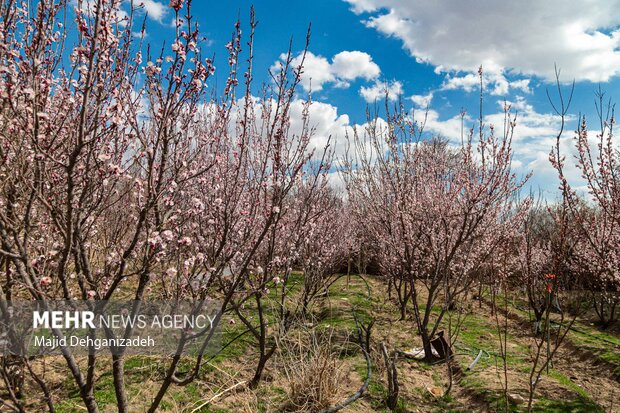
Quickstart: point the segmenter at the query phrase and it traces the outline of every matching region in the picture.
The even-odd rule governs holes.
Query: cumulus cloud
[[[314,149],[318,154],[322,151],[328,143],[334,151],[336,156],[342,156],[346,147],[346,136],[351,130],[350,120],[348,114],[338,114],[338,108],[328,103],[316,101],[310,105],[308,112],[309,119],[308,120],[309,124],[313,129],[313,133],[309,143],[310,149]],[[303,121],[303,113],[305,106],[305,101],[298,99],[292,102],[291,107],[291,131],[297,134],[301,133]]]
[[[435,110],[429,109],[424,112],[425,121],[424,125],[424,129],[432,135],[447,138],[452,142],[456,144],[461,142],[461,133],[467,133],[467,126],[462,123],[461,116],[459,115],[446,119],[441,119],[439,113]],[[465,121],[470,121],[470,118],[465,118]]]
[[[477,88],[480,82],[479,77],[472,73],[462,76],[447,76],[442,86],[442,90],[446,90],[461,89],[467,92],[470,92]]]
[[[504,126],[504,106],[508,105],[512,113],[517,115],[513,138],[513,151],[512,170],[520,176],[524,176],[532,172],[528,187],[536,192],[540,189],[544,197],[553,198],[557,193],[558,184],[557,174],[549,161],[549,154],[556,141],[556,136],[560,127],[560,118],[552,113],[540,113],[522,96],[518,96],[512,101],[498,100],[495,112],[484,116],[483,121],[487,133],[492,124],[496,132],[501,134]],[[425,113],[426,120],[425,130],[432,135],[440,135],[448,139],[455,144],[460,143],[462,135],[466,137],[472,127],[477,127],[477,121],[473,116],[465,115],[462,123],[460,115],[444,118],[437,111],[429,109]],[[571,133],[567,131],[561,141],[561,150],[567,161],[565,171],[570,182],[577,188],[584,186],[580,171],[571,160],[576,153]],[[574,116],[568,116],[567,121],[572,123],[576,120]]]
[[[308,148],[315,151],[315,157],[320,157],[327,144],[334,155],[333,166],[340,165],[344,159],[350,139],[356,134],[361,137],[366,134],[370,125],[366,122],[361,124],[352,122],[348,114],[339,113],[338,107],[326,102],[313,101],[308,108],[308,125],[312,130]],[[290,133],[299,136],[303,131],[306,103],[304,99],[296,99],[291,102],[290,115]],[[383,118],[378,118],[373,121],[373,128],[377,133],[384,134],[388,129],[387,123]],[[376,149],[368,142],[358,142],[364,146],[367,153],[371,153]],[[336,181],[340,180],[335,172],[332,178]],[[255,102],[259,103],[259,98],[255,98]]]
[[[513,137],[513,154],[512,169],[519,177],[534,172],[527,186],[535,192],[541,190],[544,197],[552,200],[557,194],[557,174],[549,162],[549,152],[555,144],[555,138],[560,126],[560,120],[555,114],[538,112],[523,96],[517,96],[513,101],[498,100],[496,110],[484,117],[485,129],[488,133],[491,124],[497,133],[501,133],[504,122],[504,106],[509,104],[511,112],[518,114]],[[356,124],[351,122],[348,114],[341,114],[336,106],[323,102],[313,102],[309,110],[309,121],[314,130],[309,147],[320,153],[329,139],[330,147],[334,149],[337,161],[344,156],[347,145],[347,136],[352,137],[354,127],[360,135],[366,133],[368,124]],[[470,128],[478,126],[475,116],[465,115],[462,122],[460,114],[446,118],[436,111],[429,109],[424,112],[426,136],[439,135],[449,139],[455,145],[460,144],[462,133],[466,138]],[[299,133],[302,127],[304,100],[294,100],[291,107],[291,133]],[[566,164],[565,171],[570,182],[576,188],[581,188],[584,183],[579,170],[572,161]],[[571,133],[567,132],[561,142],[561,151],[571,161],[576,153]],[[387,131],[387,123],[379,117],[378,122],[378,131]],[[341,186],[340,177],[334,172],[331,177],[335,186]],[[573,122],[577,120],[570,115],[566,121]],[[373,148],[368,146],[367,152],[372,154]],[[593,130],[592,137],[597,133]]]
[[[604,82],[620,73],[620,0],[592,0],[586,4],[568,3],[560,0],[508,2],[500,2],[488,0],[476,3],[453,0],[438,2],[419,0],[344,0],[352,5],[352,10],[357,13],[369,13],[363,18],[366,25],[387,36],[399,39],[406,50],[420,62],[425,62],[435,66],[441,72],[474,72],[480,64],[493,69],[498,73],[534,75],[550,80],[554,80],[554,62],[560,68],[564,79],[588,80],[595,82]],[[522,83],[513,87],[528,87]],[[459,82],[469,82],[467,78]]]
[[[139,0],[138,3],[149,17],[150,18],[157,21],[161,23],[163,19],[167,12],[167,6],[154,0]]]
[[[291,101],[288,133],[298,137],[305,133],[310,133],[309,139],[308,150],[314,150],[317,157],[321,155],[324,148],[329,144],[330,150],[334,151],[336,157],[342,157],[346,150],[347,136],[353,134],[353,128],[365,126],[351,123],[350,118],[347,114],[339,113],[338,107],[326,102],[313,101],[308,105],[307,100],[296,98]],[[251,96],[251,109],[260,121],[267,114],[261,111],[277,104],[275,100],[269,99],[265,101],[259,96]],[[232,135],[236,134],[236,124],[243,112],[245,105],[245,97],[238,99],[231,109],[231,121],[229,125],[229,133]],[[206,103],[200,106],[200,120],[208,123],[213,121],[220,115],[214,103]],[[269,110],[267,122],[274,122],[275,110]],[[265,134],[266,128],[259,128]],[[304,129],[305,125],[309,129]]]
[[[501,133],[504,121],[504,105],[509,105],[511,112],[518,114],[513,137],[513,153],[512,170],[521,177],[533,172],[527,187],[536,192],[540,189],[546,198],[553,199],[557,193],[557,174],[549,162],[549,152],[555,144],[555,138],[560,126],[558,117],[554,114],[538,112],[524,97],[519,96],[512,101],[497,100],[496,111],[485,116],[483,120],[486,132],[492,124],[497,133]],[[347,143],[347,136],[352,137],[354,128],[362,135],[366,132],[368,124],[352,124],[348,115],[339,113],[337,107],[325,102],[313,102],[309,109],[310,124],[316,128],[310,142],[310,147],[318,151],[322,150],[331,136],[330,146],[335,149],[337,159],[344,155]],[[476,116],[464,115],[463,122],[460,114],[446,118],[436,111],[428,108],[423,115],[416,114],[416,118],[422,116],[426,119],[424,127],[428,137],[441,135],[456,145],[460,144],[462,135],[466,137],[472,127],[478,126]],[[294,134],[301,130],[303,105],[303,100],[294,100],[291,109],[291,130]],[[583,182],[579,169],[571,162],[567,162],[565,171],[570,182],[577,188],[583,187]],[[571,133],[566,133],[561,142],[561,149],[567,159],[572,159],[576,153]],[[377,131],[387,131],[387,123],[379,117]],[[334,173],[332,177],[337,187],[340,183],[338,174]],[[574,117],[569,116],[567,120],[571,122],[575,121]],[[372,154],[373,148],[368,146],[367,152]]]
[[[530,87],[530,79],[520,79],[522,80],[518,80],[510,82],[510,86],[512,89],[519,90],[525,93],[532,93],[532,91]]]
[[[96,9],[96,2],[92,0],[89,1],[79,2],[76,0],[71,0],[70,3],[75,9],[86,15],[90,17],[94,17]],[[121,8],[121,4],[119,2],[116,6],[113,12],[113,18],[112,23],[119,24],[119,26],[124,27],[126,26],[128,17],[129,16],[127,12]]]
[[[360,88],[360,95],[369,103],[375,103],[373,102],[384,100],[387,94],[388,100],[393,101],[397,100],[399,96],[403,93],[402,83],[398,81],[387,82],[381,81],[376,81],[372,86]]]
[[[434,95],[433,91],[428,93],[429,94],[423,95],[413,95],[409,98],[414,104],[416,106],[420,108],[424,108],[429,107]]]
[[[501,71],[492,71],[484,69],[483,74],[483,86],[487,92],[492,95],[507,96],[510,90],[527,93],[531,93],[530,85],[530,79],[522,79],[509,81]],[[470,73],[463,75],[452,75],[448,74],[441,86],[440,90],[449,90],[460,89],[469,92],[479,89],[480,81],[480,76],[476,73]]]
[[[131,36],[139,40],[140,39],[145,39],[149,37],[147,32],[144,30],[140,31],[133,31]]]
[[[352,80],[359,77],[369,80],[377,78],[380,74],[380,69],[378,65],[372,61],[371,55],[358,51],[344,51],[335,55],[332,60],[331,69],[335,76],[346,80]]]
[[[327,59],[319,55],[315,55],[311,52],[307,52],[303,64],[303,73],[301,79],[302,87],[307,91],[311,90],[318,91],[322,90],[324,83],[333,82],[336,80],[334,75],[331,70],[331,65]],[[292,60],[293,67],[296,67],[302,64],[302,55],[299,55]],[[286,54],[282,54],[279,59],[286,60]]]
[[[550,113],[540,113],[522,96],[517,96],[515,100],[498,100],[495,112],[483,116],[483,122],[487,131],[491,125],[500,133],[503,128],[505,117],[504,107],[509,108],[511,114],[517,116],[513,137],[515,145],[515,154],[526,157],[530,157],[541,148],[535,144],[543,138],[555,138],[559,130],[560,120],[557,115]],[[425,130],[441,135],[455,141],[461,141],[461,115],[459,114],[447,119],[442,119],[437,111],[429,109],[426,116]],[[471,116],[465,113],[463,125],[465,135],[473,127],[477,127],[477,116]],[[551,148],[545,141],[543,152],[548,155]],[[573,116],[568,115],[567,121],[575,120]],[[534,145],[521,145],[526,142]]]
[[[348,87],[350,81],[360,78],[367,80],[372,80],[377,78],[381,72],[379,66],[374,62],[369,54],[359,51],[343,51],[333,56],[331,62],[326,58],[308,51],[303,62],[303,73],[301,79],[301,84],[305,91],[320,91],[326,83],[332,83],[337,87]],[[281,70],[283,63],[287,57],[286,54],[281,54],[279,60],[270,69],[275,72]],[[302,53],[293,58],[292,63],[294,67],[299,66],[302,62]]]

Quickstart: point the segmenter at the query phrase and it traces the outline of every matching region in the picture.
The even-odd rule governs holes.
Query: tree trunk
[[[274,353],[276,348],[276,344],[274,344],[269,350],[268,352],[261,351],[258,363],[253,377],[249,384],[250,389],[255,389],[261,381],[267,361],[269,360]]]
[[[112,355],[113,365],[113,373],[114,385],[117,402],[117,406],[119,413],[126,413],[128,410],[128,405],[124,381],[124,361],[123,356],[119,355]]]
[[[433,354],[432,349],[431,338],[426,331],[422,331],[421,334],[424,352],[424,358],[423,360],[427,362],[431,362],[436,360],[436,358]]]

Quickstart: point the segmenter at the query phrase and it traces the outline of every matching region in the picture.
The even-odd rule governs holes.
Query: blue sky
[[[225,67],[225,47],[237,18],[247,27],[250,6],[254,5],[259,23],[255,40],[255,77],[258,82],[269,82],[267,72],[287,49],[292,36],[295,54],[302,50],[308,24],[312,22],[312,35],[305,70],[304,86],[312,85],[312,97],[315,102],[311,115],[320,138],[330,134],[342,141],[346,128],[364,122],[366,106],[383,97],[386,86],[394,99],[398,95],[407,108],[429,108],[427,132],[453,138],[460,132],[458,114],[463,107],[468,113],[467,124],[472,127],[478,114],[477,67],[483,64],[486,88],[484,99],[485,124],[501,123],[501,101],[509,101],[518,113],[513,169],[520,174],[535,172],[530,184],[533,189],[542,189],[549,196],[555,195],[556,177],[547,159],[559,123],[547,98],[547,89],[555,93],[553,76],[555,64],[562,70],[562,80],[568,83],[575,80],[576,88],[564,143],[566,154],[571,150],[571,140],[578,113],[584,113],[595,127],[594,94],[599,86],[613,99],[620,84],[620,0],[498,2],[494,0],[472,1],[447,0],[435,2],[426,0],[315,0],[311,1],[230,0],[226,1],[193,1],[192,10],[208,40],[204,46],[207,54],[215,53],[217,66]],[[142,0],[144,12],[148,13],[146,40],[154,45],[170,39],[174,14],[167,1]],[[569,173],[575,184],[579,185],[579,174],[575,168],[569,168]],[[222,85],[226,72],[216,71],[216,81]],[[299,97],[304,98],[306,90],[301,89]]]

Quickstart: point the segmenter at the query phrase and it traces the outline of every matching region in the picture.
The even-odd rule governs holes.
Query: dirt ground
[[[312,386],[314,371],[327,377],[321,384],[335,386],[325,403],[332,405],[345,399],[359,390],[366,378],[366,362],[357,340],[356,327],[351,315],[353,308],[363,321],[373,319],[370,353],[372,375],[365,393],[357,400],[340,411],[350,413],[388,411],[385,402],[387,384],[385,364],[380,349],[380,342],[392,351],[422,346],[412,317],[400,321],[396,305],[389,300],[382,281],[367,276],[370,290],[369,297],[366,284],[355,278],[347,285],[341,282],[332,287],[329,297],[318,301],[312,311],[313,321],[296,333],[302,341],[314,331],[329,332],[330,353],[316,371],[307,366],[307,355],[296,353],[284,341],[268,365],[263,380],[256,389],[250,389],[244,384],[252,377],[256,355],[253,341],[249,339],[241,341],[227,349],[228,353],[208,365],[199,380],[185,387],[173,387],[161,406],[161,411],[192,413],[203,412],[267,412],[294,411],[289,402],[295,385]],[[494,312],[488,300],[468,300],[460,311],[463,321],[454,350],[455,379],[448,394],[448,370],[444,362],[432,365],[402,356],[396,361],[400,391],[397,412],[489,412],[504,411],[503,387],[504,377],[497,326],[507,323],[508,341],[507,375],[510,411],[526,411],[531,369],[536,349],[529,321],[518,311],[509,310],[507,318],[501,310]],[[612,412],[620,411],[620,384],[615,370],[618,366],[608,360],[604,360],[578,343],[571,331],[555,355],[549,373],[542,374],[534,399],[534,411]],[[127,381],[131,405],[135,412],[142,412],[159,385],[167,360],[127,360]],[[58,412],[80,412],[84,409],[60,358],[50,358],[39,363],[35,368],[45,369],[51,382],[54,396],[59,402]],[[115,412],[113,387],[110,375],[108,371],[98,377],[98,401],[104,412]],[[484,355],[471,372],[465,370],[480,350]],[[310,372],[302,382],[296,374],[302,367]],[[30,405],[27,411],[41,411],[42,405]]]
[[[459,411],[503,411],[503,400],[499,400],[503,390],[503,366],[500,358],[479,363],[475,368],[453,383],[448,397],[437,397],[431,393],[437,391],[443,394],[448,384],[446,364],[429,366],[421,362],[400,357],[398,364],[398,373],[402,403],[401,411],[414,412]],[[533,407],[537,411],[620,411],[620,404],[615,399],[620,393],[620,385],[614,373],[614,365],[595,358],[590,352],[584,352],[570,341],[571,332],[555,354],[549,374],[544,373],[537,385]],[[511,314],[507,319],[509,339],[507,344],[509,354],[519,353],[519,362],[508,362],[508,390],[511,410],[526,410],[529,388],[530,372],[536,349],[529,321],[517,314]],[[422,345],[412,319],[400,321],[394,305],[387,298],[380,282],[371,279],[373,303],[366,311],[372,314],[375,319],[373,330],[374,352],[378,353],[378,344],[383,341],[391,349],[403,349]],[[349,412],[387,411],[383,401],[385,389],[385,367],[381,357],[375,353],[373,360],[373,377],[370,388],[363,397],[342,411]],[[496,319],[491,307],[486,301],[480,307],[478,302],[471,302],[470,309],[477,319],[487,321],[479,330],[465,325],[486,348],[495,348],[499,353]],[[237,409],[241,407],[239,401],[252,399],[257,394],[246,391],[219,403],[217,407]],[[352,371],[349,380],[342,382],[341,396],[355,392],[362,380],[359,375]],[[334,312],[346,312],[347,300],[341,299],[323,303]],[[456,353],[455,362],[463,369],[472,361],[473,355]],[[244,411],[256,411],[256,403],[246,404]],[[264,411],[278,411],[276,406],[265,406]],[[503,324],[506,319],[500,314],[499,321]],[[286,389],[286,379],[279,384]],[[277,377],[279,372],[271,372]],[[373,382],[377,383],[373,391]]]

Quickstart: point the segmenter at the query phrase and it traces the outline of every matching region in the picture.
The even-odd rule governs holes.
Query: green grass
[[[398,308],[390,302],[384,303],[384,291],[374,294],[372,288],[384,288],[370,278],[371,297],[368,296],[368,287],[360,278],[352,277],[348,286],[344,276],[331,286],[328,298],[317,298],[311,309],[317,330],[333,330],[340,334],[350,333],[350,343],[346,350],[340,353],[340,357],[350,359],[359,378],[366,380],[366,363],[359,350],[353,309],[362,323],[367,323],[375,316],[396,320],[399,316]],[[464,315],[455,350],[463,371],[481,350],[485,352],[473,371],[465,371],[460,385],[485,401],[492,410],[504,412],[503,392],[489,389],[489,383],[481,378],[479,372],[502,365],[498,355],[499,350],[497,328],[494,318],[481,315],[474,306],[471,313]],[[170,411],[204,398],[202,380],[207,381],[216,370],[223,370],[231,374],[236,374],[230,363],[222,365],[225,360],[247,362],[249,354],[255,351],[255,340],[250,332],[233,342],[215,356],[209,365],[204,366],[197,381],[181,388],[174,387],[160,406],[161,411]],[[587,392],[558,371],[552,370],[549,377],[574,394],[573,399],[553,400],[537,396],[534,408],[535,412],[600,412],[604,411],[590,397]],[[571,332],[568,337],[575,345],[586,348],[603,360],[613,364],[620,370],[620,338],[579,321],[574,326],[584,333]],[[127,388],[130,398],[139,392],[143,382],[158,380],[168,364],[163,360],[147,357],[128,357],[125,362]],[[271,410],[286,398],[287,390],[265,380],[256,391],[257,411]],[[365,398],[375,411],[387,413],[385,377],[380,377],[373,366],[373,375]],[[527,374],[531,366],[526,360],[529,349],[509,333],[507,340],[511,344],[507,359],[509,369]],[[111,369],[98,378],[95,395],[101,411],[114,406],[116,402]],[[56,408],[59,413],[81,412],[83,404],[72,378],[68,377],[62,384],[64,399]],[[438,412],[457,412],[460,405],[449,396],[435,398],[420,384],[413,392],[420,395],[424,405]],[[400,358],[399,368],[430,372],[435,385],[444,387],[446,383],[445,367]],[[245,331],[247,327],[233,314],[229,314],[222,324],[221,345],[225,345]],[[262,297],[266,308],[265,315],[270,325],[276,322],[277,316],[274,312],[279,302],[279,289],[269,285],[269,293]],[[295,309],[296,299],[303,286],[303,274],[296,272],[289,277],[289,307]],[[255,309],[256,303],[252,299],[247,301],[243,312],[255,325],[258,321]],[[416,408],[409,401],[400,396],[396,412],[410,411]],[[406,327],[411,331],[411,339],[415,338],[415,326],[408,320],[390,328]],[[213,406],[204,406],[203,412],[228,412],[234,410]],[[514,307],[511,300],[508,307],[527,321],[529,313]],[[182,359],[180,370],[192,368],[192,357]],[[509,410],[517,412],[525,411],[526,406],[510,404]],[[447,331],[448,313],[444,317],[439,330]],[[436,304],[432,310],[435,317],[440,313],[440,306]],[[498,296],[498,304],[502,305],[502,297]],[[236,320],[234,324],[229,323],[230,318]],[[600,339],[618,344],[613,345]]]
[[[578,395],[575,399],[569,400],[560,400],[538,399],[533,408],[533,412],[548,413],[598,413],[596,412],[604,413],[603,409],[588,398]]]
[[[566,338],[576,346],[587,350],[591,352],[599,358],[615,366],[615,374],[620,376],[620,337],[604,331],[590,324],[590,322],[578,318],[574,322],[571,330]],[[527,307],[527,303],[522,299],[516,299],[509,300],[509,307],[510,311],[519,315],[524,319],[532,319],[532,315],[527,311],[522,309]],[[503,297],[497,296],[498,302],[503,305]]]
[[[497,329],[494,319],[474,314],[468,314],[463,320],[457,346],[457,354],[469,356],[473,359],[481,348],[489,356],[482,357],[473,371],[464,373],[461,384],[483,398],[491,406],[501,412],[505,411],[504,396],[500,391],[493,391],[487,388],[488,383],[478,377],[476,373],[489,367],[501,366],[503,362],[499,357]],[[574,400],[552,400],[541,398],[537,400],[537,406],[535,411],[597,412],[602,410],[589,396],[587,392],[558,371],[551,371],[550,376],[558,381],[558,383],[576,395]],[[509,369],[529,373],[531,366],[526,360],[529,348],[518,343],[512,335],[508,333],[507,340],[511,345],[506,360]],[[519,406],[509,403],[509,411],[525,411],[523,406]]]

